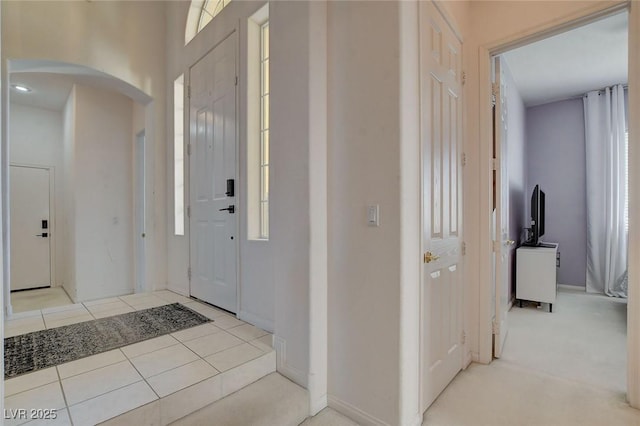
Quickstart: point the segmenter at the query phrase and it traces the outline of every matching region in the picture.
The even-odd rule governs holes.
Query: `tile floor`
[[[48,288],[13,292],[10,294],[12,307],[14,313],[59,306],[72,304],[72,301],[62,287],[54,287]]]
[[[5,324],[5,336],[11,336],[153,307],[178,302],[214,320],[213,322],[92,356],[11,379],[5,381],[5,410],[41,408],[57,410],[57,420],[42,423],[48,425],[93,425],[168,396],[215,376],[230,373],[232,369],[273,352],[271,334],[240,320],[221,310],[165,290],[152,293],[137,294],[14,314]],[[29,420],[5,419],[5,425],[23,424]],[[41,424],[34,420],[30,425]],[[228,377],[228,381],[240,379]]]

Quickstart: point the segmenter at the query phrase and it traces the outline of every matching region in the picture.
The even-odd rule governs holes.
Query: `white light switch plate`
[[[378,227],[379,225],[379,205],[371,205],[367,206],[367,225],[369,226],[373,226]]]

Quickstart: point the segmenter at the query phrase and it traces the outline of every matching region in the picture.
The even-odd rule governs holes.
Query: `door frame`
[[[235,247],[236,265],[236,310],[235,317],[239,316],[241,304],[240,246],[241,242],[240,233],[240,215],[247,213],[243,210],[242,197],[245,180],[240,165],[240,90],[242,82],[240,75],[240,57],[242,52],[240,50],[241,36],[238,23],[229,32],[225,34],[209,49],[197,58],[188,66],[183,74],[185,87],[184,94],[184,129],[190,129],[191,123],[191,68],[230,37],[235,36],[235,69],[237,81],[235,88],[235,150],[235,204],[236,208],[235,221],[235,227],[236,243]],[[188,267],[190,272],[193,255],[191,249],[192,225],[190,212],[191,208],[191,171],[192,167],[191,160],[191,131],[185,131],[184,135],[186,159],[185,163],[185,195],[187,199],[187,225],[189,242],[188,247]],[[188,278],[188,294],[191,298],[191,274]]]
[[[55,227],[56,222],[55,207],[55,166],[50,166],[16,162],[9,162],[9,170],[12,167],[20,167],[47,170],[49,177],[49,238],[50,254],[49,258],[50,266],[50,288],[57,287],[55,260],[56,260],[55,251],[55,244],[57,235]],[[8,211],[8,219],[9,229],[11,226],[10,207],[11,199],[10,194],[8,197],[9,202]],[[8,256],[10,262],[11,250],[11,241],[9,237],[7,243],[9,250]],[[11,186],[9,171],[8,189],[10,190]],[[7,304],[12,308],[11,297]],[[11,294],[10,280],[8,284],[9,290],[9,294]],[[11,272],[9,263],[9,280]]]
[[[147,191],[147,183],[146,174],[147,170],[146,151],[146,129],[143,129],[136,133],[134,140],[134,188],[133,192],[134,204],[134,247],[134,284],[133,293],[145,292],[147,288],[146,260],[146,221],[147,203],[146,199]],[[145,237],[138,233],[140,227]],[[142,182],[138,181],[140,176],[142,177]],[[141,189],[143,193],[137,193]],[[140,276],[141,282],[137,282]],[[141,142],[142,147],[138,146]]]
[[[630,179],[630,235],[637,234],[636,227],[640,226],[640,178],[640,150],[633,149],[640,141],[639,135],[640,131],[640,53],[636,49],[640,44],[640,3],[635,8],[633,2],[625,1],[614,4],[597,3],[589,8],[557,21],[542,24],[511,36],[479,47],[479,90],[480,160],[481,199],[491,200],[491,171],[492,141],[491,110],[489,102],[483,102],[491,97],[491,58],[507,51],[578,27],[596,20],[625,10],[629,10],[629,121],[630,153],[629,157]],[[640,240],[631,237],[629,245],[629,287],[627,333],[628,360],[627,371],[627,399],[632,407],[640,409]],[[487,364],[492,361],[492,349],[491,298],[493,282],[490,267],[481,267],[479,271],[480,276],[478,361]],[[491,241],[491,212],[485,201],[480,208],[480,223],[479,242]],[[480,265],[491,265],[490,251],[480,250]]]

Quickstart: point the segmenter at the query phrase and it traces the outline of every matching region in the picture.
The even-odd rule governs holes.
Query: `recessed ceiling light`
[[[27,93],[32,92],[32,89],[26,86],[18,84],[12,84],[11,87],[17,91],[24,93]]]

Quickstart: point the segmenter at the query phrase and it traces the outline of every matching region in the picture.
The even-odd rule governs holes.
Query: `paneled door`
[[[510,252],[515,241],[509,240],[509,191],[507,141],[507,118],[506,85],[500,57],[495,57],[494,62],[494,81],[492,87],[492,100],[494,107],[493,131],[494,135],[494,169],[493,174],[494,184],[493,188],[494,194],[493,202],[495,211],[493,216],[494,224],[493,246],[495,299],[495,307],[493,325],[494,342],[493,353],[494,357],[499,358],[501,354],[507,334],[507,317],[509,306],[510,267],[509,266]]]
[[[10,165],[10,225],[11,229],[10,250],[10,287],[12,291],[51,286],[51,258],[50,187],[50,170],[45,168]]]
[[[237,311],[237,255],[236,246],[237,226],[236,193],[228,191],[227,181],[236,179],[236,34],[233,33],[190,68],[190,222],[190,295],[232,312]]]
[[[421,394],[422,411],[426,410],[462,367],[463,362],[462,265],[462,104],[461,100],[462,90],[462,44],[443,17],[431,2],[420,2],[420,52],[422,183],[423,275],[421,297]]]

